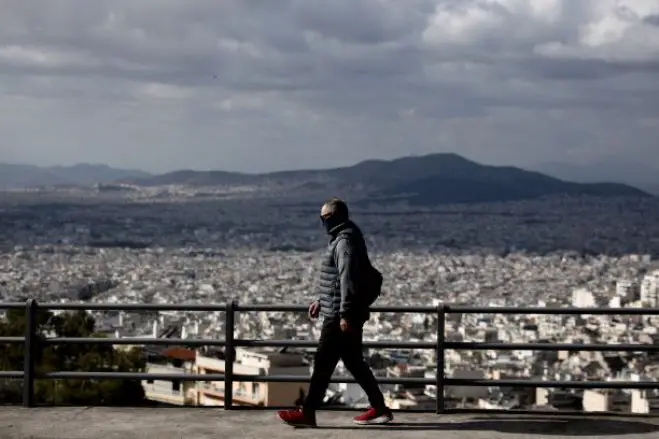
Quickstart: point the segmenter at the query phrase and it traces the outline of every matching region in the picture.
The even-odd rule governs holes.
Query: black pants
[[[318,346],[314,360],[314,368],[311,378],[308,394],[303,405],[303,411],[311,416],[321,405],[333,373],[340,358],[345,366],[365,392],[372,407],[379,409],[385,408],[384,397],[370,368],[363,357],[363,329],[361,324],[354,327],[348,332],[341,331],[338,318],[326,318],[323,324]]]

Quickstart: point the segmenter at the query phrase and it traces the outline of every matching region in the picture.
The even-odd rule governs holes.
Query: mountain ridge
[[[13,164],[0,162],[0,188],[17,189],[47,186],[83,186],[98,183],[111,183],[119,180],[131,178],[145,178],[152,175],[140,170],[116,168],[103,164],[97,164],[81,163],[69,166],[41,166],[25,164]]]
[[[361,202],[391,199],[407,201],[412,204],[430,204],[510,201],[557,195],[579,196],[588,195],[603,197],[649,197],[648,193],[630,185],[610,182],[586,183],[563,180],[543,173],[512,166],[496,166],[482,164],[454,153],[436,153],[424,155],[408,156],[388,160],[378,159],[364,160],[353,165],[333,168],[278,171],[263,173],[245,173],[220,170],[200,171],[185,169],[154,175],[138,170],[115,169],[108,166],[83,164],[66,167],[41,168],[28,165],[12,165],[0,164],[0,177],[3,167],[21,175],[23,183],[50,181],[59,184],[88,185],[94,183],[121,183],[139,187],[151,187],[175,185],[200,188],[205,187],[228,188],[249,187],[251,192],[287,197],[317,198],[336,194]],[[19,173],[29,171],[25,176]]]
[[[659,167],[654,166],[650,163],[639,162],[625,157],[606,157],[590,163],[570,163],[555,161],[538,163],[527,167],[527,169],[537,171],[563,180],[581,183],[591,183],[601,181],[606,179],[633,186],[659,196]]]
[[[388,160],[365,160],[350,166],[314,170],[308,169],[252,174],[223,171],[177,171],[145,179],[135,179],[129,182],[139,186],[164,185],[211,186],[253,185],[265,188],[277,188],[288,193],[302,191],[328,195],[332,193],[348,193],[364,202],[369,199],[401,199],[416,204],[505,201],[525,199],[553,195],[587,195],[604,197],[625,196],[648,197],[648,193],[632,186],[613,182],[579,183],[566,181],[535,171],[531,171],[512,166],[494,166],[481,164],[454,153],[438,153],[418,156],[409,156]]]

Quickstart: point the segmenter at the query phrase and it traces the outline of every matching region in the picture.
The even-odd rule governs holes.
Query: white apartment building
[[[234,374],[249,375],[294,375],[309,376],[309,366],[304,364],[300,354],[284,353],[262,350],[252,350],[237,348],[233,370]],[[264,382],[239,382],[237,376],[233,384],[233,403],[237,405],[264,406],[292,406],[300,397],[308,391],[308,382],[290,382],[286,383]],[[195,405],[212,406],[224,406],[224,381],[202,381],[197,383],[196,390]],[[225,370],[225,361],[217,358],[204,356],[197,354],[193,372],[201,375],[208,374],[223,374]]]
[[[635,389],[631,391],[631,412],[641,414],[650,414],[659,413],[659,396],[656,394],[652,394],[649,390],[641,389]]]
[[[659,306],[659,269],[653,272],[646,275],[643,279],[640,286],[640,300],[645,304],[651,307],[655,307]]]
[[[178,405],[182,406],[189,405],[194,405],[195,390],[195,382],[184,380],[154,380],[150,379],[142,381],[142,386],[145,392],[146,399],[170,405]],[[146,372],[150,374],[175,374],[183,376],[192,374],[192,364],[185,364],[181,367],[169,365],[147,364]]]
[[[149,400],[171,405],[195,405],[195,389],[196,385],[194,381],[184,380],[159,380],[150,379],[142,381],[142,386],[145,392],[145,397]],[[165,348],[161,354],[164,363],[147,363],[145,372],[152,374],[171,374],[184,376],[193,374],[195,360],[197,353],[192,349],[179,347]]]
[[[631,404],[631,395],[617,390],[601,389],[585,389],[583,395],[583,410],[586,412],[629,412]]]
[[[147,399],[173,405],[224,406],[224,381],[160,380],[143,380],[142,384]],[[309,376],[309,367],[303,363],[301,355],[295,354],[237,348],[233,370],[235,374],[250,375],[296,375]],[[232,400],[234,405],[288,406],[293,405],[300,396],[308,391],[308,383],[239,382],[234,380]],[[147,363],[147,373],[159,373],[188,375],[223,374],[225,370],[225,360],[206,356],[192,350],[183,348],[170,348],[163,356],[170,360],[167,364]]]
[[[573,290],[572,298],[572,306],[578,308],[585,308],[596,307],[596,304],[594,296],[591,292],[583,288]]]

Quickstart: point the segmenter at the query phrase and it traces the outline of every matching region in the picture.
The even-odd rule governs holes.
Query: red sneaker
[[[369,408],[368,410],[360,415],[356,416],[353,420],[354,423],[360,425],[378,425],[385,424],[393,420],[393,413],[387,408],[381,409]]]
[[[295,409],[293,410],[286,410],[278,411],[277,414],[278,418],[283,422],[291,426],[298,428],[313,428],[317,427],[316,421],[315,417],[309,417],[304,414],[301,409]]]

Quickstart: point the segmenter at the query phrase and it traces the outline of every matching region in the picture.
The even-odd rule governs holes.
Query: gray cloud
[[[88,161],[161,170],[183,167],[257,170],[332,166],[370,158],[453,150],[484,162],[521,164],[550,160],[593,160],[601,156],[636,154],[648,163],[659,158],[656,140],[659,136],[659,3],[651,0],[283,0],[194,0],[115,0],[35,2],[0,0],[0,132],[0,160],[46,164]]]

